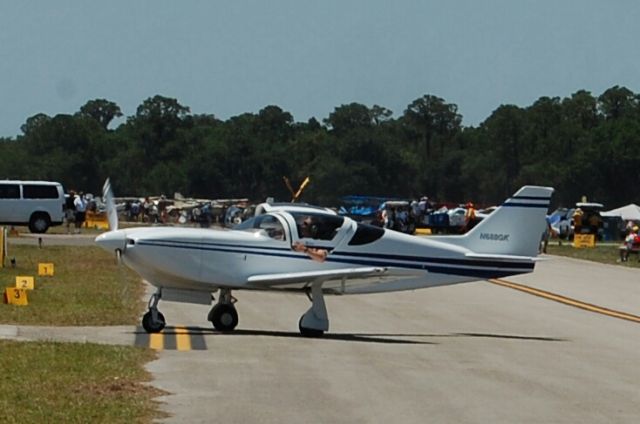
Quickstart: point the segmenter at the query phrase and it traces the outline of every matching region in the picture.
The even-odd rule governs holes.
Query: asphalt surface
[[[156,378],[153,384],[174,394],[163,398],[166,410],[174,415],[167,422],[208,422],[222,415],[227,422],[422,423],[426,422],[447,423],[636,423],[640,415],[640,323],[590,311],[487,282],[480,282],[397,294],[327,298],[332,330],[324,339],[306,339],[297,335],[297,318],[309,307],[305,296],[237,292],[240,321],[238,332],[224,336],[210,331],[205,337],[208,350],[184,352],[173,350],[161,351],[160,359],[147,366]],[[539,265],[536,273],[508,280],[638,316],[640,312],[640,278],[634,270],[553,257]],[[208,308],[165,303],[161,308],[170,323],[209,329],[205,319]]]
[[[299,295],[235,291],[240,322],[234,334],[215,333],[206,320],[207,306],[159,302],[169,325],[159,343],[135,327],[73,328],[0,326],[0,337],[28,340],[49,339],[126,344],[153,344],[159,351],[159,359],[147,365],[154,377],[153,385],[172,393],[161,398],[162,408],[171,414],[168,423],[240,422],[263,423],[377,423],[388,422],[415,423],[637,423],[640,412],[640,277],[637,270],[554,257],[539,263],[534,274],[503,279],[539,290],[533,294],[487,281],[400,293],[327,298],[331,331],[321,340],[299,337],[296,322],[309,306],[307,298]],[[544,293],[564,296],[552,298]]]

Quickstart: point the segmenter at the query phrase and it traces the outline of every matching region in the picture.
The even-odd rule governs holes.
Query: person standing
[[[67,234],[71,234],[71,224],[75,222],[75,207],[74,203],[75,199],[75,191],[70,190],[65,200],[65,217]]]
[[[583,218],[583,212],[581,208],[577,208],[574,213],[573,215],[574,231],[574,235],[583,233],[582,232]]]
[[[620,261],[624,262],[628,261],[629,253],[640,244],[640,238],[638,234],[638,230],[639,230],[638,226],[633,226],[629,233],[625,238],[624,243],[624,248],[620,250]]]
[[[461,231],[463,234],[473,228],[476,224],[476,212],[475,205],[471,202],[466,203],[465,216],[465,221]]]
[[[81,229],[86,217],[86,213],[87,203],[83,193],[81,192],[76,195],[74,200],[75,214],[75,232],[80,234]]]

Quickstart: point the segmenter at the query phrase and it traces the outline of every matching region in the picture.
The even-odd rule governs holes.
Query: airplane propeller
[[[122,256],[126,249],[126,233],[122,230],[118,230],[118,219],[117,210],[109,178],[107,178],[103,186],[103,200],[105,204],[108,222],[110,231],[102,234],[96,238],[96,243],[107,247],[114,250],[118,264],[122,264]]]
[[[105,203],[106,207],[107,217],[109,225],[110,230],[114,231],[118,229],[118,220],[117,211],[113,194],[111,187],[110,179],[107,178],[103,186],[103,199]]]

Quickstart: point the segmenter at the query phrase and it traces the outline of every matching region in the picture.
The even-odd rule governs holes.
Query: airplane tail
[[[554,189],[549,187],[531,186],[524,186],[492,213],[466,234],[459,239],[460,244],[478,255],[503,256],[534,257],[538,254],[541,237],[546,228],[546,215]]]
[[[117,211],[113,194],[109,178],[107,178],[103,186],[103,200],[106,206],[106,212],[110,230],[113,231],[118,229],[118,220]]]

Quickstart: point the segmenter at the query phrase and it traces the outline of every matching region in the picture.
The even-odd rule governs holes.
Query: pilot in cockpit
[[[270,223],[269,225],[263,226],[262,225],[262,229],[266,234],[267,236],[273,239],[283,241],[281,240],[285,240],[284,230],[282,226],[277,224],[274,224]]]
[[[273,230],[269,232],[269,236],[274,239],[279,240],[284,240],[284,232],[282,228],[274,228]]]
[[[292,246],[293,250],[306,253],[314,260],[320,262],[324,262],[328,256],[328,252],[326,249],[307,246],[300,241],[295,241]],[[311,216],[305,216],[300,225],[298,226],[300,238],[314,238],[314,228],[315,228],[313,220]]]

